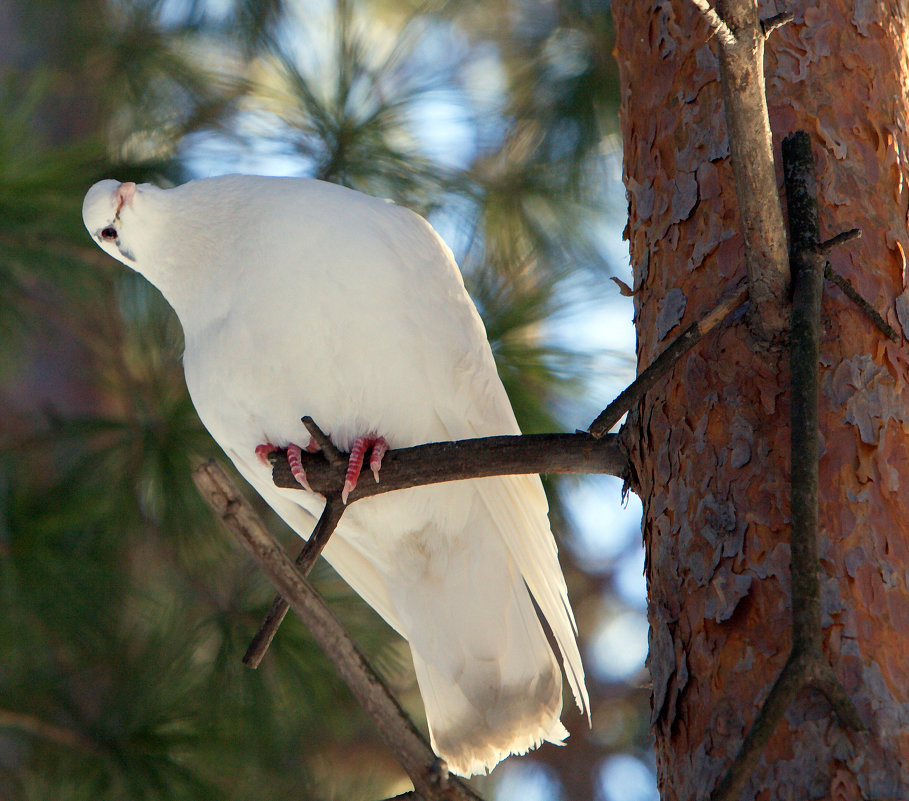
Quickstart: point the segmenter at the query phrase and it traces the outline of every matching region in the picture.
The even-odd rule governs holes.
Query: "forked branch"
[[[818,547],[818,462],[819,454],[818,401],[819,329],[826,251],[820,242],[813,162],[808,134],[800,130],[783,141],[783,160],[790,230],[793,294],[790,342],[791,436],[791,564],[792,646],[790,656],[745,738],[734,761],[711,796],[711,801],[733,801],[739,796],[764,747],[798,690],[812,685],[826,696],[843,726],[852,729],[864,728],[858,713],[823,654]]]
[[[447,775],[447,769],[435,754],[323,600],[307,582],[266,529],[246,499],[236,490],[223,470],[212,460],[195,469],[193,478],[202,495],[286,599],[330,660],[359,703],[375,723],[381,737],[392,750],[414,785],[416,798],[426,801],[437,799],[448,801],[481,801],[463,782]]]
[[[328,498],[319,520],[294,562],[302,576],[307,576],[332,535],[343,513],[344,506],[339,494]],[[257,669],[269,647],[289,608],[288,602],[279,594],[274,598],[270,609],[252,640],[242,660],[245,665],[253,669]]]

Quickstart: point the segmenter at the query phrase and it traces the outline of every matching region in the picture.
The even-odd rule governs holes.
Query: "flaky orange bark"
[[[631,418],[637,486],[645,511],[654,727],[662,799],[691,799],[708,795],[725,772],[790,651],[788,351],[752,341],[744,321],[734,319],[702,342],[652,391]],[[909,342],[891,343],[829,283],[823,303],[820,386],[820,519],[824,650],[870,731],[861,734],[842,730],[821,695],[803,690],[780,723],[742,798],[908,798],[909,785]],[[714,305],[746,275],[718,76],[716,46],[702,17],[689,0],[643,3],[613,2],[623,93],[621,116],[629,210],[628,236],[635,273],[639,366],[644,367],[687,325]],[[859,226],[864,238],[831,253],[831,261],[899,331],[899,315],[909,327],[905,261],[909,196],[909,31],[899,4],[832,0],[806,4],[767,41],[765,72],[775,153],[784,134],[802,127],[813,138],[822,239]]]

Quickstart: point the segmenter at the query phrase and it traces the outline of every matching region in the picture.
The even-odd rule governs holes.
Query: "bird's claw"
[[[378,483],[382,460],[389,447],[387,440],[380,436],[369,435],[359,437],[355,440],[351,449],[342,494],[342,502],[346,505],[350,494],[356,486],[362,467],[366,451],[371,448],[369,466],[377,483]]]
[[[370,460],[370,468],[373,474],[376,483],[380,482],[379,474],[383,458],[389,447],[387,440],[383,437],[377,437],[373,443]]]
[[[387,440],[382,436],[368,435],[359,437],[355,440],[350,452],[346,474],[341,496],[343,502],[346,506],[350,494],[356,487],[367,450],[371,450],[369,462],[369,467],[377,484],[379,483],[382,460],[389,447]],[[291,473],[296,481],[307,491],[314,492],[308,481],[302,463],[302,450],[312,453],[318,452],[322,448],[312,437],[304,448],[292,443],[287,446],[286,454]],[[268,441],[255,447],[255,454],[264,465],[270,466],[269,455],[280,449]]]
[[[311,438],[303,450],[297,445],[292,443],[287,446],[287,460],[292,474],[296,481],[308,491],[313,491],[306,477],[301,458],[302,450],[313,453],[318,452],[321,447]],[[270,442],[256,446],[255,451],[256,455],[264,465],[270,466],[269,454],[281,449]]]
[[[267,467],[271,466],[269,458],[269,455],[279,449],[272,443],[269,442],[256,446],[255,453],[261,463]]]
[[[291,473],[297,482],[305,489],[311,492],[313,491],[309,484],[302,464],[301,455],[301,449],[299,445],[291,443],[287,449],[287,459]]]

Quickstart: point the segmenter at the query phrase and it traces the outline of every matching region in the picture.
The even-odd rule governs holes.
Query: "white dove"
[[[82,207],[85,226],[103,250],[154,283],[177,313],[185,334],[184,368],[188,390],[202,422],[253,487],[301,537],[308,537],[325,499],[309,491],[276,488],[262,450],[310,441],[300,416],[310,415],[341,450],[363,452],[375,442],[371,467],[378,469],[382,450],[444,440],[520,432],[496,369],[482,322],[465,289],[452,253],[425,219],[390,202],[318,180],[230,175],[194,181],[169,189],[105,179],[88,190]],[[548,505],[538,476],[508,476],[447,483],[380,495],[349,506],[324,553],[334,568],[410,645],[433,748],[462,777],[487,772],[506,757],[568,736],[561,722],[562,676],[531,596],[552,631],[577,705],[584,713],[589,705],[573,617],[548,520]]]

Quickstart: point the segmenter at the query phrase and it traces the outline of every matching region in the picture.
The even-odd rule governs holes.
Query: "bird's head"
[[[83,221],[89,233],[102,250],[143,276],[161,292],[183,321],[204,301],[207,305],[211,281],[222,268],[243,232],[237,222],[247,198],[223,189],[237,178],[229,177],[196,181],[176,187],[164,189],[148,183],[138,184],[108,179],[94,184],[86,193],[83,203]]]
[[[147,195],[161,190],[149,184],[136,185],[132,182],[124,182],[108,179],[94,184],[86,194],[83,204],[83,221],[88,231],[104,251],[133,269],[138,269],[137,263],[143,243],[142,206],[147,200]]]
[[[198,241],[198,237],[188,236],[189,245],[170,235],[175,214],[179,217],[181,209],[174,210],[176,190],[160,188],[148,183],[139,185],[108,179],[94,184],[86,193],[83,203],[83,221],[89,233],[102,250],[143,276],[159,289],[171,305],[178,311],[191,283],[198,280],[201,271],[185,269],[187,265],[195,263],[186,254],[185,249]],[[183,219],[192,219],[192,214],[186,214]]]

